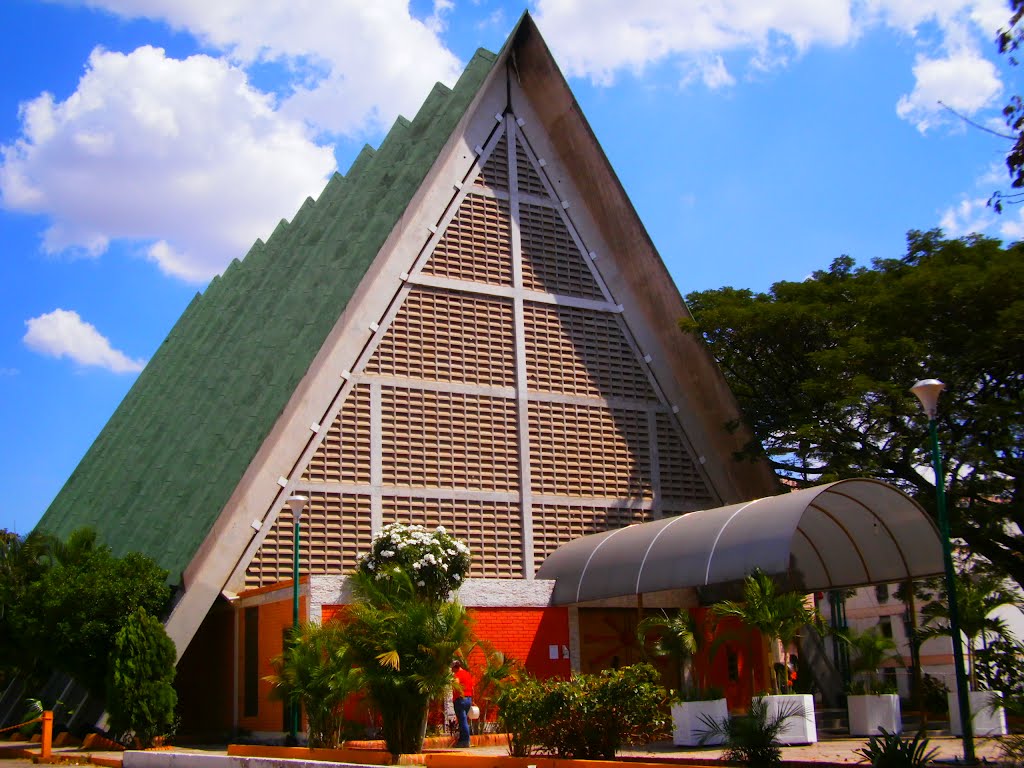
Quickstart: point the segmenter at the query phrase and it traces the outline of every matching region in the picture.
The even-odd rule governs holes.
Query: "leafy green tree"
[[[787,648],[795,641],[806,626],[811,625],[823,629],[825,624],[815,609],[808,606],[804,595],[790,591],[780,591],[771,577],[758,569],[749,575],[743,582],[741,601],[723,601],[713,604],[710,611],[718,617],[732,617],[760,633],[766,650],[766,659],[770,659],[773,667],[766,676],[771,680],[773,693],[778,694],[783,690],[777,672],[779,665],[785,666]]]
[[[999,575],[977,568],[962,567],[957,576],[956,589],[960,631],[966,639],[966,650],[970,688],[976,691],[978,683],[978,673],[976,661],[976,649],[983,638],[996,639],[1008,639],[1013,637],[1005,620],[991,614],[999,607],[1019,604],[1019,598],[1006,587],[1005,580]],[[923,640],[932,636],[951,636],[950,616],[948,601],[943,590],[936,595],[935,599],[923,605],[921,612],[925,619],[925,625],[919,634]]]
[[[314,622],[303,624],[296,636],[290,638],[284,653],[271,660],[275,673],[264,679],[271,683],[273,694],[289,703],[293,707],[300,706],[306,714],[308,725],[308,745],[315,748],[335,748],[341,745],[344,723],[344,704],[349,695],[359,690],[362,681],[360,671],[353,666],[346,652],[345,631],[340,622],[330,621],[323,624]]]
[[[20,671],[33,679],[38,661],[37,649],[18,630],[16,622],[19,609],[25,605],[25,596],[30,585],[41,577],[48,565],[47,559],[50,543],[49,537],[36,532],[21,536],[6,530],[0,530],[0,670],[5,686],[8,679]]]
[[[25,586],[22,599],[10,612],[11,627],[44,664],[71,675],[100,699],[105,695],[115,637],[131,616],[143,607],[150,616],[162,616],[169,602],[170,590],[166,582],[167,574],[151,558],[132,552],[121,558],[115,557],[108,547],[98,544],[93,533],[87,530],[72,535],[64,545],[52,548],[48,555],[50,565]]]
[[[847,255],[802,282],[777,282],[764,294],[729,287],[693,293],[686,297],[694,319],[681,321],[682,329],[703,339],[726,378],[754,435],[740,458],[766,458],[779,474],[802,486],[863,475],[891,482],[933,511],[935,502],[926,419],[908,388],[918,379],[935,376],[947,384],[938,413],[953,534],[1020,585],[1024,585],[1024,312],[1024,244],[1003,247],[998,240],[977,236],[951,240],[936,231],[910,231],[904,257],[874,261],[871,267],[857,267]]]
[[[1014,94],[1002,111],[1005,121],[1012,134],[1009,138],[1014,142],[1007,156],[1006,163],[1011,180],[1011,187],[1018,191],[1008,194],[996,192],[990,200],[990,204],[1000,213],[1004,203],[1020,203],[1024,194],[1021,190],[1024,189],[1024,102],[1019,94]],[[1012,66],[1018,66],[1017,51],[1024,39],[1024,31],[1019,23],[1024,15],[1024,0],[1010,0],[1009,4],[1011,13],[1007,26],[999,31],[997,38],[999,52],[1007,56]]]
[[[160,621],[148,615],[144,608],[140,607],[128,619],[116,635],[112,651],[111,673],[107,688],[107,701],[111,730],[123,740],[133,739],[140,748],[152,747],[157,738],[169,735],[174,730],[177,696],[173,685],[176,669],[176,649]]]

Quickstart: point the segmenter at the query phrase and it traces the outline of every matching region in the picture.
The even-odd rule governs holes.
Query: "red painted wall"
[[[768,690],[769,684],[766,675],[766,654],[761,635],[754,630],[749,629],[733,618],[711,618],[716,628],[714,638],[719,644],[713,657],[706,651],[697,656],[697,674],[707,680],[708,684],[723,689],[730,711],[747,711],[752,695]],[[708,626],[708,608],[699,608],[695,611],[702,626]]]

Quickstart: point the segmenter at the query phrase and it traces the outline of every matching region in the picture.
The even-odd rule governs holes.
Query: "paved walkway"
[[[783,761],[834,763],[856,763],[865,761],[856,751],[866,746],[866,738],[828,738],[806,746],[782,747],[782,757]],[[712,760],[721,758],[723,750],[719,748],[700,748],[676,747],[668,742],[649,745],[645,748],[624,750],[621,754],[631,756],[670,757],[684,761],[688,759],[701,760]],[[929,748],[937,748],[939,752],[938,759],[944,761],[963,760],[962,739],[947,735],[929,735]],[[997,762],[999,753],[998,743],[993,739],[979,739],[975,743],[975,752],[978,759],[987,762]]]
[[[804,746],[782,747],[783,761],[792,762],[845,764],[864,763],[857,751],[865,746],[867,738],[826,738],[814,744]],[[633,759],[653,758],[686,764],[705,765],[721,758],[723,749],[711,747],[703,748],[677,747],[667,741],[648,745],[642,748],[629,748],[620,752],[620,756]],[[947,735],[929,734],[929,748],[938,748],[940,762],[962,762],[963,752],[961,739]],[[975,751],[979,760],[990,765],[998,763],[999,755],[998,742],[994,739],[977,738]],[[175,747],[173,751],[212,755],[226,755],[226,746]],[[505,746],[484,746],[455,751],[479,755],[507,755]],[[118,763],[123,753],[92,750],[87,754],[97,759],[98,764]],[[79,748],[56,748],[54,753],[71,763],[75,755],[86,757]],[[2,759],[0,766],[32,766],[32,761],[20,759]],[[38,744],[11,742],[3,746],[11,749],[18,746],[38,747]]]

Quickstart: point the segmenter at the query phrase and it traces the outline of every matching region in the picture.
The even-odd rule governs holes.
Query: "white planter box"
[[[890,733],[901,733],[902,729],[900,701],[897,694],[882,694],[878,695],[852,695],[847,697],[850,736],[872,736],[880,733],[883,728]]]
[[[816,726],[813,696],[809,694],[792,694],[788,695],[770,695],[764,697],[768,707],[768,715],[769,719],[776,717],[783,711],[794,711],[794,715],[786,721],[778,738],[779,743],[786,745],[791,744],[808,744],[817,742]]]
[[[713,700],[684,702],[674,703],[671,708],[673,724],[673,743],[678,746],[700,746],[700,736],[707,728],[706,723],[702,720],[702,716],[720,723],[729,718],[727,703],[725,698]],[[724,737],[713,737],[705,741],[704,745],[720,745],[724,742]]]
[[[1001,708],[993,713],[990,706],[993,699],[1002,697],[1001,691],[970,691],[968,695],[974,734],[976,736],[998,736],[1007,734],[1007,728],[1005,718],[1005,710]],[[950,729],[953,735],[962,735],[962,730],[957,696],[955,692],[949,692],[948,697],[950,720]]]

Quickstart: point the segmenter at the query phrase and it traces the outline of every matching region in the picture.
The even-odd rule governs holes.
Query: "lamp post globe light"
[[[976,762],[974,747],[973,728],[969,704],[967,681],[962,646],[956,586],[956,576],[953,563],[949,517],[945,497],[943,469],[936,420],[939,395],[945,388],[944,383],[936,379],[925,379],[917,382],[910,390],[919,400],[928,418],[936,492],[937,518],[942,547],[950,621],[950,632],[952,641],[956,678],[958,708],[960,717],[965,763],[972,764]]]
[[[300,530],[301,520],[304,508],[308,501],[307,497],[296,494],[289,497],[286,502],[292,514],[293,522],[293,608],[292,619],[293,633],[297,635],[299,624],[299,584],[300,562]],[[297,705],[292,705],[291,730],[290,736],[293,743],[297,743],[297,737],[300,725],[301,712]]]

